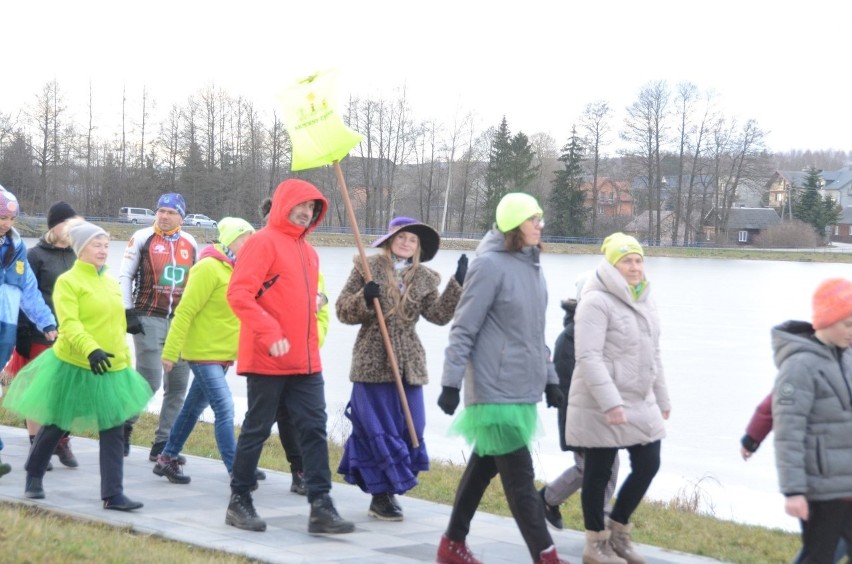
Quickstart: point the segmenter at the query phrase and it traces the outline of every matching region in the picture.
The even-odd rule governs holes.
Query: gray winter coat
[[[541,400],[545,385],[558,381],[545,344],[545,314],[547,303],[546,283],[539,262],[538,248],[528,247],[519,252],[507,252],[504,246],[504,235],[493,228],[485,236],[477,248],[477,256],[471,263],[451,328],[445,356],[442,385],[460,389],[464,380],[465,404],[537,403]]]
[[[671,407],[659,353],[660,328],[656,307],[651,295],[651,286],[647,285],[637,301],[633,300],[630,287],[614,266],[604,259],[585,283],[575,316],[575,347],[576,363],[569,394],[565,441],[569,446],[618,448],[654,442],[665,437],[662,411],[669,411]],[[624,406],[627,422],[621,425],[609,425],[605,413],[616,406]]]
[[[852,351],[822,344],[813,338],[814,332],[811,324],[801,321],[788,321],[771,330],[775,364],[778,370],[773,393],[772,408],[775,452],[780,490],[785,495],[803,494],[810,500],[827,500],[852,497]]]

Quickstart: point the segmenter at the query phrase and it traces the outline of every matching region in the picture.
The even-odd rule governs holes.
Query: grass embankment
[[[157,561],[247,563],[249,559],[213,552],[124,529],[92,524],[53,515],[46,511],[10,504],[0,504],[0,554],[9,562],[41,562],[126,561],[153,562]],[[799,535],[782,531],[738,524],[697,513],[695,509],[701,494],[697,489],[667,503],[647,502],[642,504],[634,516],[634,537],[637,542],[737,563],[788,563],[799,548]],[[464,466],[433,460],[431,470],[420,475],[420,484],[406,495],[451,506]],[[184,453],[218,459],[212,424],[200,423],[184,448]],[[499,480],[494,480],[482,500],[479,510],[505,516],[511,516]],[[289,468],[277,438],[272,436],[263,452],[259,466],[287,472]],[[341,454],[341,444],[349,431],[338,413],[330,430],[330,467],[336,470]],[[581,531],[583,526],[579,496],[574,495],[562,507],[566,528]],[[157,423],[153,414],[142,414],[133,437],[135,444],[146,447]],[[0,424],[16,426],[23,422],[0,408]],[[566,455],[565,464],[570,465],[572,459]],[[344,514],[358,508],[343,508]],[[340,476],[333,472],[334,480],[341,481]],[[364,507],[369,503],[365,494]]]

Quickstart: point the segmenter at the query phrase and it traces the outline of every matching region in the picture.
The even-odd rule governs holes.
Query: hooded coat
[[[327,201],[318,189],[308,182],[298,179],[289,179],[279,184],[273,196],[267,225],[249,238],[240,250],[240,258],[236,261],[227,294],[228,302],[241,323],[237,369],[237,373],[276,376],[305,375],[318,373],[322,371],[318,344],[317,303],[319,258],[315,250],[305,238],[324,217],[328,207]],[[315,202],[314,215],[307,229],[289,221],[289,214],[297,205],[311,200]],[[286,337],[291,348],[288,353],[278,357],[268,354],[272,344]]]
[[[805,495],[807,499],[817,501],[852,497],[852,375],[852,350],[825,345],[814,338],[814,330],[810,323],[798,321],[788,321],[771,330],[774,359],[778,371],[773,392],[772,412],[776,463],[780,490],[785,495]]]
[[[645,287],[638,299],[634,301],[630,287],[616,268],[604,259],[585,283],[582,298],[578,304],[575,319],[575,347],[576,363],[569,393],[565,437],[566,444],[575,447],[619,448],[654,442],[665,437],[662,411],[669,411],[671,407],[660,358],[659,340],[660,328],[656,307],[652,298],[650,284]],[[622,425],[608,425],[605,413],[616,406],[624,406],[627,422]]]
[[[450,333],[441,385],[456,388],[464,387],[465,404],[527,404],[540,402],[546,384],[558,382],[545,341],[545,313],[548,299],[546,285],[539,261],[539,249],[529,246],[518,252],[506,251],[504,235],[495,228],[489,231],[480,243],[467,275]]]

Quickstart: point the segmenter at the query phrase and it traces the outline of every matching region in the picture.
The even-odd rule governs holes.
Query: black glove
[[[546,398],[547,407],[554,407],[558,408],[563,406],[565,401],[565,397],[562,391],[557,384],[547,384],[544,391]]]
[[[759,447],[760,443],[751,437],[746,433],[741,440],[741,445],[747,450],[752,453],[756,451]]]
[[[380,298],[380,286],[374,281],[370,281],[365,284],[363,289],[364,293],[364,297],[368,308],[373,307],[373,298]]]
[[[460,402],[460,392],[458,388],[443,386],[442,391],[437,402],[442,411],[449,415],[453,415]]]
[[[126,317],[127,333],[134,334],[145,334],[144,329],[134,310],[128,308],[125,312]]]
[[[454,276],[459,285],[463,285],[466,275],[468,267],[468,259],[466,254],[462,254],[458,261],[457,269]]]
[[[114,358],[114,355],[101,349],[97,349],[89,354],[88,358],[92,372],[99,375],[106,373],[111,366],[110,358]]]

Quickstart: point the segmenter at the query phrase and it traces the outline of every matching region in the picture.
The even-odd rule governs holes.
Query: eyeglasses
[[[543,228],[545,225],[545,221],[543,217],[539,215],[529,217],[527,221],[531,221],[534,227],[539,227]]]

